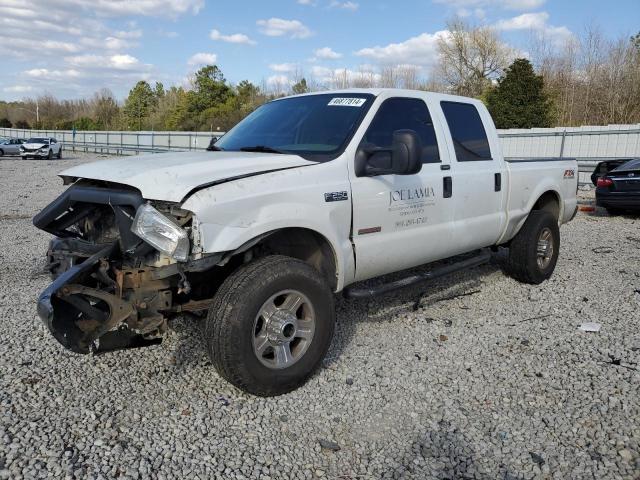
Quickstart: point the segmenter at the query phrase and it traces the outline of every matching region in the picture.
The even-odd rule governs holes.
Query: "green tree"
[[[141,130],[143,123],[149,116],[156,103],[154,93],[149,84],[145,81],[139,81],[130,91],[125,103],[123,110],[128,128]]]
[[[7,118],[6,117],[0,119],[0,127],[5,128],[11,128],[12,126],[12,125],[11,121]]]
[[[504,76],[498,80],[498,86],[487,93],[486,99],[488,108],[492,116],[497,128],[521,128],[550,127],[552,122],[551,113],[552,105],[545,92],[543,77],[535,74],[533,67],[529,60],[520,58],[515,60],[507,69]]]
[[[165,90],[162,82],[155,81],[154,91],[154,95],[158,101],[160,99],[165,96]]]
[[[295,83],[292,87],[292,92],[295,94],[301,94],[308,93],[310,90],[308,86],[305,78],[302,78],[299,82]]]
[[[224,104],[233,93],[232,89],[227,83],[221,70],[216,65],[207,65],[196,72],[193,82],[193,90],[189,91],[189,96],[190,110],[194,113],[200,113],[209,108],[219,105]]]
[[[256,103],[261,95],[260,88],[247,80],[243,80],[237,85],[236,90],[239,99],[242,104],[247,105]]]

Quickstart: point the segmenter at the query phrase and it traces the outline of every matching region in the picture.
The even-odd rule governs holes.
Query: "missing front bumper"
[[[107,261],[116,248],[115,244],[105,247],[81,263],[70,268],[59,275],[40,295],[37,305],[38,315],[56,340],[67,349],[80,354],[97,353],[128,348],[136,348],[160,343],[161,338],[148,338],[130,329],[121,322],[135,313],[133,304],[107,292],[74,283],[79,279],[95,269],[101,261]],[[87,298],[93,299],[87,302]]]

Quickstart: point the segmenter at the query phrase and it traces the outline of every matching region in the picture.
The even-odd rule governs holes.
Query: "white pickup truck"
[[[573,160],[504,161],[495,127],[484,105],[478,100],[426,92],[388,89],[357,89],[296,96],[275,100],[257,109],[219,140],[214,151],[159,154],[105,161],[73,167],[60,175],[70,187],[34,218],[34,225],[55,235],[47,252],[54,281],[39,297],[38,313],[57,341],[77,353],[101,352],[158,343],[171,316],[187,312],[206,317],[205,340],[213,364],[223,377],[245,391],[264,396],[283,394],[301,385],[320,363],[331,342],[335,322],[334,291],[356,298],[376,295],[489,261],[491,247],[509,247],[507,271],[519,281],[536,284],[548,278],[555,268],[560,246],[559,225],[571,220],[576,213],[577,167]],[[357,282],[460,255],[442,267],[372,287]]]

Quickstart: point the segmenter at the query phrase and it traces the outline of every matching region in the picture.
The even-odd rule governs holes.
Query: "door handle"
[[[494,176],[494,190],[497,192],[501,191],[501,173],[495,173]]]
[[[443,197],[446,198],[451,198],[452,196],[452,177],[450,176],[447,176],[443,177]]]

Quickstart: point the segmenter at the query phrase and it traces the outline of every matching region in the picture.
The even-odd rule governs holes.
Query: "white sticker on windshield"
[[[361,107],[365,103],[366,99],[364,98],[332,98],[328,105],[331,106],[340,106]]]

